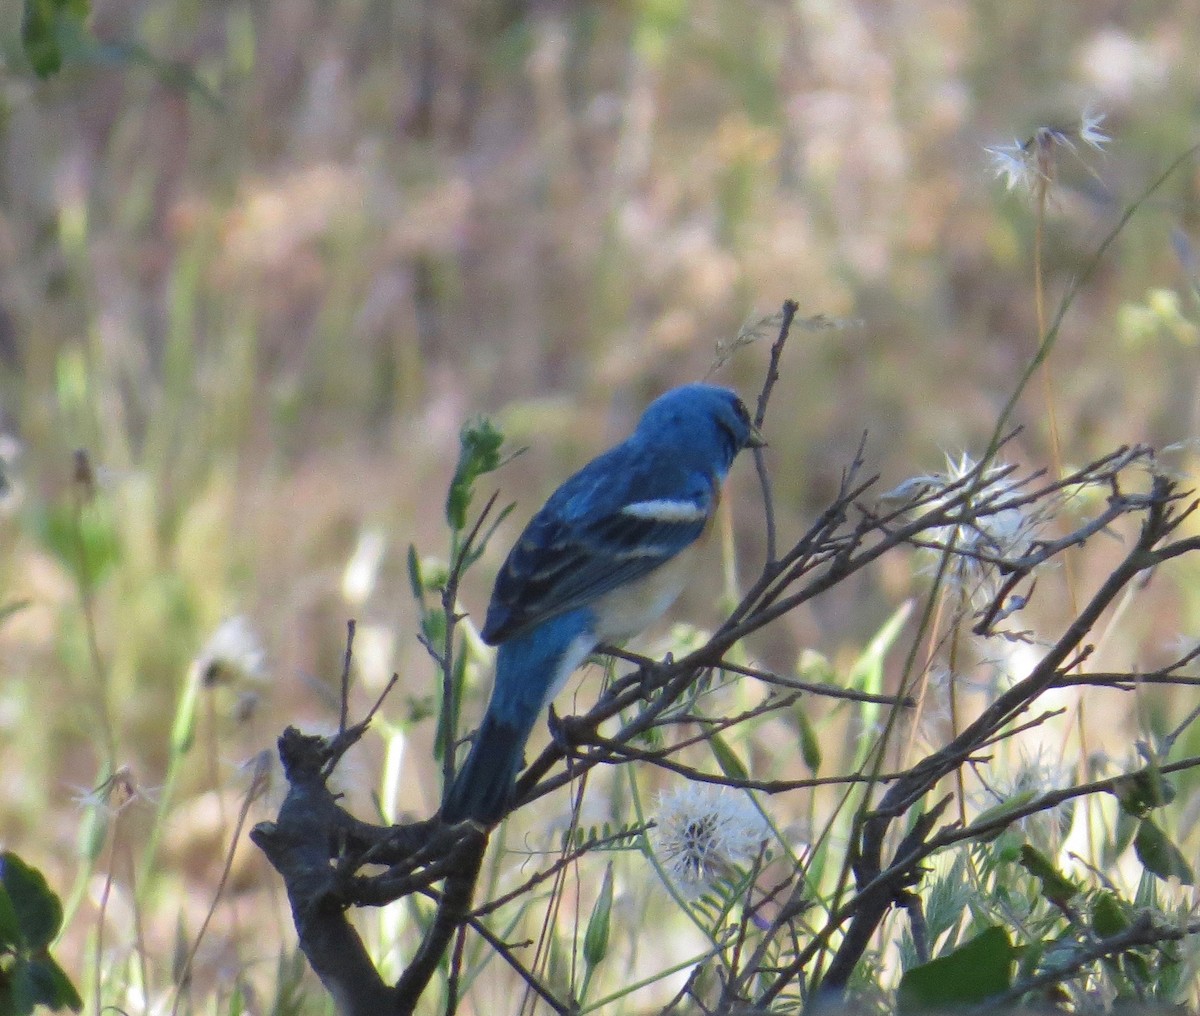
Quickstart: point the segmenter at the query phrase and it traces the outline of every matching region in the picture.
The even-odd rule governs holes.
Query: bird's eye
[[[735,411],[741,421],[748,425],[750,422],[750,416],[747,408],[741,399],[735,399]]]

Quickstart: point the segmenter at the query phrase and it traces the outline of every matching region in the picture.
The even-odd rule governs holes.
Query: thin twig
[[[807,681],[786,677],[764,669],[735,663],[724,658],[716,665],[721,669],[751,677],[766,684],[792,690],[808,692],[825,697],[907,708],[915,707],[915,700],[910,696],[894,696],[864,692],[854,689],[835,686],[824,683]]]
[[[458,590],[462,574],[469,560],[474,544],[500,493],[496,490],[489,498],[453,558],[447,580],[441,595],[441,602],[446,624],[441,653],[434,655],[442,677],[442,700],[441,721],[439,734],[442,748],[442,786],[446,791],[452,785],[455,773],[455,755],[456,733],[454,727],[458,714],[457,690],[454,685],[455,657],[455,641],[458,623],[463,619],[457,612]]]
[[[347,620],[347,631],[340,682],[340,708],[338,732],[339,736],[345,733],[347,727],[349,706],[350,677],[353,653],[353,645],[356,632],[356,620],[352,618]]]
[[[783,302],[779,333],[772,346],[766,375],[759,395],[754,418],[754,426],[760,431],[764,423],[768,404],[773,389],[779,378],[779,366],[784,346],[788,338],[793,321],[798,310],[796,301],[789,299]],[[776,562],[777,533],[772,488],[763,448],[757,446],[753,451],[755,465],[763,496],[766,536],[766,569],[772,568]]]
[[[472,916],[468,921],[470,927],[486,941],[492,948],[526,983],[529,988],[533,991],[560,1016],[568,1016],[572,1011],[571,1007],[561,1001],[536,976],[517,960],[511,949],[489,929],[483,921]]]
[[[270,762],[270,754],[262,751],[256,759],[249,787],[244,795],[234,830],[226,855],[224,865],[209,907],[198,931],[189,948],[181,970],[171,1010],[172,1016],[178,1012],[183,996],[184,990],[190,981],[192,968],[196,954],[211,922],[222,894],[228,882],[237,848],[250,808],[255,800],[265,791]]]

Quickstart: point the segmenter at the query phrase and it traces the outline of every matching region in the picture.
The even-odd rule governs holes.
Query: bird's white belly
[[[543,698],[541,707],[545,709],[562,690],[571,676],[585,661],[598,644],[597,638],[591,632],[585,632],[570,643],[557,662]]]
[[[703,541],[697,541],[643,578],[621,586],[598,598],[592,605],[596,620],[596,634],[599,642],[620,642],[640,632],[660,617],[678,597],[688,579],[698,543]]]

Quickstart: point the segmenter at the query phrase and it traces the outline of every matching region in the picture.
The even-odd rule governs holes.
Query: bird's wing
[[[622,446],[597,459],[561,486],[530,522],[500,571],[482,634],[486,642],[499,643],[553,615],[585,605],[620,585],[640,579],[673,557],[700,537],[715,508],[717,493],[715,477],[701,473],[684,473],[665,456],[630,456]]]

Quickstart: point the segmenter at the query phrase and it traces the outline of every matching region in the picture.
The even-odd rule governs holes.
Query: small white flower
[[[769,826],[747,795],[711,785],[695,783],[659,796],[657,822],[654,832],[654,848],[681,894],[690,899],[698,898],[720,878],[731,874],[734,867],[752,862],[762,851],[769,832]]]
[[[244,615],[235,615],[222,622],[209,638],[195,660],[202,680],[208,686],[224,683],[262,682],[268,673],[266,652],[256,631]]]

